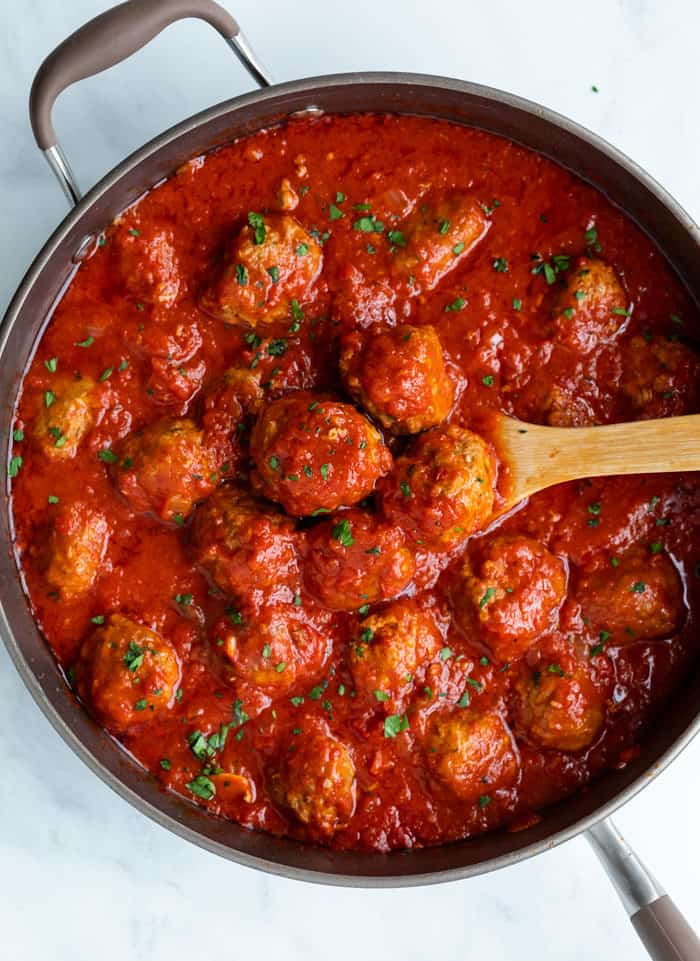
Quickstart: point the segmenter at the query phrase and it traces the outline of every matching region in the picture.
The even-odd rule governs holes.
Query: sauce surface
[[[490,409],[534,422],[576,426],[697,412],[698,406],[697,312],[661,255],[639,229],[592,187],[535,153],[483,132],[419,118],[360,115],[289,122],[193,160],[122,215],[106,232],[59,302],[27,373],[14,423],[12,504],[17,553],[35,617],[74,690],[94,715],[167,787],[245,826],[338,847],[386,851],[459,839],[498,827],[524,828],[546,814],[545,807],[633,756],[642,733],[696,655],[700,579],[700,491],[697,474],[595,479],[546,490],[483,534],[506,474],[484,426]]]

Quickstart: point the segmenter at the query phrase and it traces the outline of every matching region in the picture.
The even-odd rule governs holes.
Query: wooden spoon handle
[[[498,417],[495,438],[501,456],[509,468],[510,482],[506,506],[511,506],[526,496],[561,482],[585,477],[700,470],[700,414],[670,418],[584,428],[557,428],[526,424],[510,418]]]

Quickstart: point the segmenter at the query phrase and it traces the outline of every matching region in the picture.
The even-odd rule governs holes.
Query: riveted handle
[[[81,27],[63,42],[44,60],[35,77],[30,94],[30,120],[37,144],[44,153],[69,199],[74,203],[80,198],[80,192],[59,145],[52,122],[52,109],[57,98],[65,88],[78,81],[103,71],[125,59],[140,49],[169,25],[181,19],[196,18],[204,20],[221,34],[259,85],[266,86],[272,82],[246,42],[236,21],[227,11],[213,0],[129,0],[106,11]]]

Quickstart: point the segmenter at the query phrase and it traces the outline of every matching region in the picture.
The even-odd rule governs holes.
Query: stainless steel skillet
[[[190,157],[299,113],[372,111],[427,115],[481,128],[512,139],[559,162],[603,191],[652,237],[696,300],[700,302],[700,230],[674,200],[640,168],[598,137],[549,110],[500,91],[444,78],[394,73],[351,74],[308,79],[272,87],[264,69],[254,57],[234,20],[212,0],[131,0],[93,20],[61,45],[42,65],[32,90],[31,116],[36,138],[74,207],[38,255],[14,297],[0,330],[0,400],[8,414],[15,406],[21,378],[54,302],[98,233],[124,208]],[[388,887],[442,882],[494,870],[543,851],[585,830],[604,863],[642,939],[656,959],[700,959],[700,943],[669,900],[631,852],[607,818],[671,762],[700,728],[700,669],[689,676],[642,745],[641,755],[623,770],[608,773],[583,794],[568,799],[549,809],[542,823],[523,833],[497,832],[459,844],[387,855],[329,851],[246,831],[211,816],[179,796],[166,793],[74,701],[31,616],[10,549],[0,552],[0,631],[17,668],[41,709],[68,743],[102,779],[143,812],[181,836],[240,863],[295,878],[342,885]],[[226,39],[263,90],[215,106],[171,129],[128,157],[82,198],[50,124],[53,101],[67,85],[109,67],[134,52],[174,20],[191,16],[204,18]],[[13,541],[7,506],[0,513],[0,536],[7,547]],[[11,417],[0,421],[0,444],[9,451]]]

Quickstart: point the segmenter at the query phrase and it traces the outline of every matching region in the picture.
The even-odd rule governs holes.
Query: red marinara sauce
[[[543,157],[487,133],[426,119],[363,115],[289,122],[190,161],[116,220],[60,299],[27,373],[15,419],[12,504],[18,557],[36,620],[84,705],[167,787],[242,825],[339,847],[385,851],[439,843],[532,821],[541,809],[624,761],[695,655],[700,545],[700,493],[696,474],[581,481],[540,493],[503,522],[481,534],[498,493],[495,451],[473,428],[491,408],[535,422],[576,426],[698,411],[697,311],[659,253],[638,228],[594,189]]]

